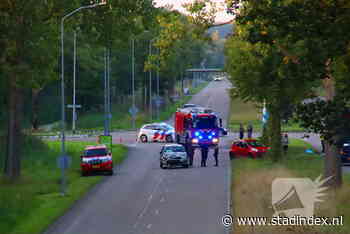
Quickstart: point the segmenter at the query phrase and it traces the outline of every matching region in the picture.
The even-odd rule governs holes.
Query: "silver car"
[[[165,144],[167,145],[163,146],[160,152],[160,168],[165,169],[163,168],[169,167],[180,166],[186,168],[190,167],[189,166],[189,158],[184,147],[185,146],[183,146],[179,144]]]

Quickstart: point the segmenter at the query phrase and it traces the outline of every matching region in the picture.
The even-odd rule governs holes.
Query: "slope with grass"
[[[72,158],[71,168],[67,170],[68,186],[68,195],[63,197],[60,193],[60,171],[57,167],[56,163],[56,159],[60,152],[60,142],[43,142],[35,138],[26,138],[24,146],[24,157],[22,163],[22,175],[21,180],[15,183],[11,183],[3,178],[0,181],[1,186],[0,195],[0,227],[1,233],[14,234],[36,234],[41,232],[58,217],[62,215],[74,202],[80,198],[93,186],[100,182],[104,177],[100,176],[88,177],[81,177],[79,168],[80,162],[80,154],[88,142],[67,142],[67,152]],[[119,145],[113,145],[113,157],[115,162],[119,163],[124,159],[127,150],[126,147]],[[3,154],[0,154],[0,160],[3,161]]]
[[[239,124],[242,123],[246,129],[248,124],[252,124],[254,131],[261,131],[262,128],[261,115],[262,110],[258,108],[255,104],[250,102],[246,103],[239,99],[236,98],[231,100],[231,114],[230,118],[229,127],[232,131],[239,131]],[[302,132],[306,131],[298,125],[298,124],[292,121],[287,122],[289,123],[284,123],[281,125],[282,131],[289,132]]]
[[[308,154],[304,151],[311,146],[302,140],[292,139],[290,145],[288,155],[279,163],[274,163],[268,159],[236,159],[232,161],[232,190],[233,214],[237,217],[271,217],[274,211],[271,207],[271,187],[272,181],[276,178],[293,178],[297,177],[315,179],[323,172],[323,159],[317,154]],[[350,233],[350,223],[347,217],[350,217],[350,207],[348,199],[350,180],[350,176],[345,176],[343,187],[335,193],[328,191],[327,196],[323,198],[326,202],[316,203],[315,215],[326,217],[336,217],[342,215],[344,216],[344,226],[323,226],[319,227],[315,226],[272,226],[241,226],[236,223],[233,228],[234,233],[261,234],[277,234],[292,233],[307,234],[312,233],[317,234],[325,233],[329,234],[334,233],[341,233],[345,234]]]

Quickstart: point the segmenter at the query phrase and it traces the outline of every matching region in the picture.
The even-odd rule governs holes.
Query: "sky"
[[[178,10],[181,12],[186,13],[184,7],[183,9],[182,4],[187,3],[193,2],[193,0],[154,0],[155,4],[156,2],[156,7],[161,7],[166,5],[169,4],[173,5],[173,8]],[[216,17],[216,23],[227,22],[227,21],[232,19],[234,17],[231,15],[226,14],[226,10],[222,10],[220,13],[219,11]],[[222,6],[224,6],[224,4],[225,0],[212,0],[212,1],[217,3]]]

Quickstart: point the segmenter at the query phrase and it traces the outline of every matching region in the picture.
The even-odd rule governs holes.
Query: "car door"
[[[242,153],[241,154],[245,156],[247,156],[249,154],[248,149],[249,149],[247,143],[243,142],[241,142],[241,151]]]

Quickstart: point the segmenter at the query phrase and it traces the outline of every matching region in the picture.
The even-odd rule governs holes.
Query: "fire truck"
[[[185,108],[181,109],[178,109],[175,115],[175,132],[176,142],[183,145],[188,146],[195,148],[201,148],[205,147],[212,148],[218,148],[219,139],[221,135],[227,135],[227,133],[222,127],[222,119],[218,117],[216,113],[215,113],[209,109],[201,108]]]

